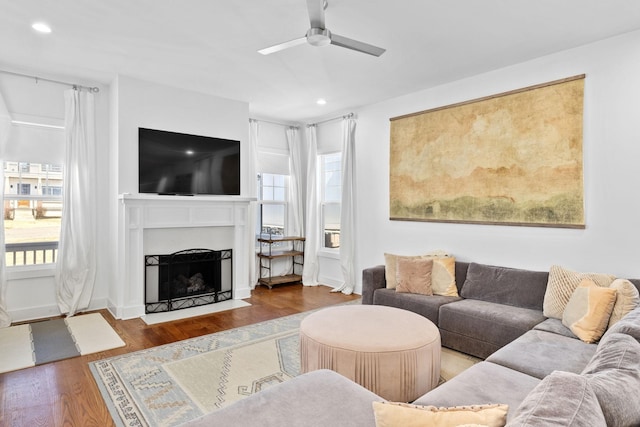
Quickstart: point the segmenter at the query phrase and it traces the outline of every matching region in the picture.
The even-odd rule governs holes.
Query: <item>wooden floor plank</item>
[[[45,426],[50,427],[80,427],[95,426],[106,427],[114,425],[87,363],[101,359],[247,325],[343,302],[354,300],[360,296],[330,292],[327,286],[305,287],[298,284],[277,286],[271,289],[261,286],[252,291],[251,297],[245,300],[252,306],[187,319],[147,326],[141,319],[115,320],[107,310],[98,310],[125,342],[124,347],[47,364],[0,375],[0,426],[23,427]]]

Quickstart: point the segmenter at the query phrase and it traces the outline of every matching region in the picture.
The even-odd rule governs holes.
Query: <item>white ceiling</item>
[[[315,47],[305,44],[267,56],[257,53],[258,49],[303,36],[309,26],[305,0],[0,0],[0,69],[60,78],[66,76],[88,82],[108,83],[118,74],[248,102],[253,117],[290,122],[303,122],[346,112],[358,107],[627,32],[640,29],[640,0],[330,0],[326,13],[326,25],[332,32],[388,49],[378,58],[335,46]],[[36,34],[30,27],[35,20],[45,20],[54,29],[51,35]],[[328,104],[320,107],[314,103],[320,97],[326,98]]]

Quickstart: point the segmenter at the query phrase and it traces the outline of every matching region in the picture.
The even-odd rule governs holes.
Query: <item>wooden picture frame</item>
[[[583,125],[584,74],[564,79],[390,119],[390,220],[450,222],[548,227],[585,228],[582,149]]]

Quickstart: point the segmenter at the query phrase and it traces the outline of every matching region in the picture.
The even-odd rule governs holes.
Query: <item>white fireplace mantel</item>
[[[253,230],[248,220],[249,205],[255,198],[231,196],[166,196],[146,194],[119,194],[117,262],[117,279],[109,298],[109,309],[117,319],[127,319],[139,317],[145,315],[144,288],[144,231],[148,229],[210,227],[233,227],[233,299],[242,299],[250,296],[249,275],[249,248],[253,247]]]

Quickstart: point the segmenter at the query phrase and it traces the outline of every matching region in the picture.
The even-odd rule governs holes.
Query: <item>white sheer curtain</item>
[[[317,170],[317,130],[315,125],[308,125],[307,130],[308,151],[307,168],[306,223],[306,231],[305,254],[302,279],[305,286],[314,286],[318,285],[318,274],[319,270],[318,259],[318,254],[320,246],[320,227],[318,195]]]
[[[258,194],[257,171],[257,160],[259,129],[259,122],[250,118],[249,154],[247,164],[249,180],[249,197],[256,198]],[[248,245],[249,265],[249,285],[251,289],[255,288],[258,279],[259,267],[259,262],[255,253],[256,244],[255,239],[255,232],[248,233],[250,241]],[[257,202],[253,201],[249,203],[248,222],[248,226],[255,229],[257,221]]]
[[[342,187],[341,210],[340,249],[340,263],[344,281],[343,285],[333,290],[335,292],[339,291],[345,294],[349,294],[353,293],[355,282],[355,267],[354,263],[355,251],[355,228],[354,201],[355,193],[354,188],[355,184],[354,177],[354,161],[355,139],[356,120],[351,117],[344,117],[342,124]]]
[[[302,178],[301,151],[298,128],[294,127],[290,127],[286,129],[286,137],[289,150],[289,166],[290,172],[288,198],[288,213],[287,217],[288,225],[287,229],[289,235],[298,236],[302,236],[304,232],[302,225],[302,203],[300,189],[300,183]]]
[[[5,247],[4,228],[4,201],[3,197],[4,187],[4,157],[11,127],[11,119],[2,95],[0,93],[0,205],[2,209],[0,217],[0,327],[6,327],[11,325],[11,318],[7,310],[6,301],[6,290],[7,286],[6,275]]]
[[[71,316],[88,308],[94,286],[96,273],[96,175],[94,97],[91,93],[75,89],[65,90],[65,156],[64,171],[63,208],[56,274],[57,300],[62,313]]]

